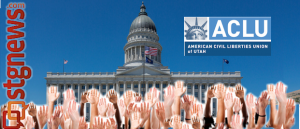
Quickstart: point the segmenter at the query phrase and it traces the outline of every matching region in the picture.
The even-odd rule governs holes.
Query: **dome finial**
[[[145,12],[146,8],[143,1],[142,0],[142,4],[140,8],[140,12],[139,15],[147,15],[146,10]]]

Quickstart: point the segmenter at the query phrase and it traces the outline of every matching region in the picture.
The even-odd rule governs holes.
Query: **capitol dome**
[[[147,13],[145,11],[146,8],[143,2],[140,8],[140,12],[138,17],[134,19],[134,20],[131,25],[130,30],[130,32],[136,29],[143,28],[149,29],[155,32],[156,32],[156,28],[154,23],[150,17],[148,17]]]

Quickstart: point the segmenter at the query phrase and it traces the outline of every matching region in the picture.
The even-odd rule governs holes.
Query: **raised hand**
[[[225,88],[223,84],[218,84],[216,87],[216,91],[215,89],[213,93],[214,95],[217,99],[224,99],[226,94],[226,86]]]
[[[184,88],[184,82],[182,81],[177,81],[175,84],[174,95],[178,97],[182,96],[186,91],[186,88]]]
[[[40,128],[43,128],[47,122],[47,118],[48,106],[40,106],[40,108],[38,112],[37,118],[39,123]]]
[[[293,99],[288,99],[286,107],[286,121],[287,121],[291,118],[292,118],[295,112],[295,103]]]
[[[140,113],[136,112],[134,112],[133,114],[132,112],[132,116],[131,119],[132,117],[131,122],[132,129],[138,129],[140,126]]]
[[[189,129],[189,125],[185,123],[182,125],[182,129]]]
[[[274,85],[272,84],[268,85],[267,84],[267,89],[268,95],[269,95],[271,100],[275,100],[276,98]]]
[[[181,129],[182,126],[182,122],[180,120],[180,116],[176,115],[175,115],[171,118],[171,122],[170,120],[169,125],[175,129]]]
[[[165,110],[164,103],[160,102],[159,102],[157,103],[156,104],[156,115],[160,122],[163,123],[165,119]]]
[[[57,93],[57,87],[55,86],[50,86],[48,89],[48,97],[47,97],[49,102],[53,102],[52,103],[58,99],[60,94],[61,93]]]
[[[287,100],[286,93],[286,86],[284,86],[282,82],[279,82],[279,84],[278,82],[275,90],[275,94],[277,99],[279,103],[286,104]]]
[[[114,118],[109,118],[108,120],[107,118],[106,125],[106,129],[117,129],[117,127],[116,122]]]
[[[118,105],[121,116],[121,117],[125,116],[126,107],[123,99],[121,99],[120,98],[119,103]]]
[[[289,119],[285,125],[285,128],[283,129],[291,129],[295,123],[295,118],[294,117],[290,119]]]
[[[188,113],[189,111],[190,113],[193,108],[193,103],[190,99],[189,101],[189,96],[188,95],[184,95],[183,97],[182,106],[185,111],[186,112]]]
[[[231,124],[232,128],[237,129],[243,129],[243,127],[240,120],[240,116],[238,114],[234,114],[236,115],[232,116],[232,120]]]
[[[151,108],[155,103],[159,101],[158,97],[160,93],[158,92],[156,88],[155,89],[154,87],[150,89],[150,92],[146,94],[146,103],[147,101],[150,105]]]
[[[64,127],[64,129],[70,129],[71,125],[71,119],[69,117],[68,113],[65,113],[62,118],[61,123],[61,127]]]
[[[248,94],[246,98],[246,103],[247,107],[246,105],[248,113],[249,114],[253,113],[252,112],[252,108],[255,108],[255,101],[254,103],[255,99],[252,94]]]
[[[134,96],[134,101],[137,102],[141,102],[142,98],[140,94],[139,93],[135,93]]]
[[[106,114],[108,107],[106,102],[106,98],[100,98],[98,105],[98,114],[103,117],[107,116],[106,115]]]
[[[88,94],[87,99],[89,103],[94,104],[98,104],[99,99],[100,95],[100,93],[95,89],[93,89],[89,91]]]
[[[262,93],[258,100],[259,105],[260,109],[265,109],[267,107],[269,98],[268,95],[267,91],[266,91],[262,92]]]
[[[214,86],[212,86],[208,88],[207,92],[207,96],[208,98],[212,98],[215,97],[213,93],[214,90],[216,90],[216,87]]]
[[[36,107],[37,106],[32,103],[29,104],[28,114],[32,116],[32,117],[36,116],[37,112]]]
[[[118,101],[118,97],[116,92],[112,89],[112,90],[109,91],[107,95],[107,97],[111,103],[117,103]]]
[[[228,111],[231,110],[232,110],[234,103],[234,97],[233,99],[232,93],[228,92],[224,100],[225,107]]]
[[[72,122],[76,122],[74,123],[78,122],[77,123],[79,122],[79,117],[80,119],[79,114],[76,107],[77,107],[77,105],[75,101],[70,101],[69,104],[68,112],[70,119],[71,117]]]
[[[238,98],[244,98],[245,92],[244,93],[244,89],[239,83],[237,86],[236,84],[236,88],[235,86],[236,90],[235,93]]]
[[[84,117],[80,117],[79,122],[79,124],[78,129],[88,129],[88,124],[86,122]],[[95,129],[97,129],[96,127]]]
[[[131,117],[131,113],[132,113],[134,109],[133,110],[134,103],[133,102],[129,104],[127,110],[125,112],[125,116],[129,118]]]
[[[104,129],[106,125],[105,126],[105,121],[102,119],[104,118],[98,117],[93,118],[96,119],[93,121],[95,121],[93,126],[94,128],[95,129],[99,129],[103,128]]]
[[[87,97],[88,92],[86,91],[81,94],[81,99],[80,103],[87,103],[88,101],[86,97]]]
[[[34,122],[32,117],[28,116],[27,115],[26,128],[27,129],[33,129],[35,126],[35,122]]]
[[[107,117],[111,117],[115,115],[116,111],[116,110],[113,105],[114,104],[109,103],[108,106],[108,108],[106,114]]]
[[[59,111],[57,107],[56,109],[52,117],[51,116],[52,123],[52,127],[56,129],[57,129],[61,122],[61,117],[63,116],[60,116],[60,109]]]
[[[67,110],[69,106],[68,103],[69,105],[70,101],[75,101],[75,97],[74,93],[72,89],[67,89],[69,90],[65,91],[64,95],[63,93],[64,99],[63,108],[63,112],[67,112]]]
[[[193,107],[192,111],[192,115],[195,115],[201,119],[203,118],[203,109],[202,104],[194,104]]]
[[[165,116],[168,120],[169,119],[172,117],[172,104],[173,106],[175,96],[174,91],[174,87],[172,86],[168,86],[164,91],[164,102],[165,112]]]
[[[201,118],[199,116],[195,115],[192,117],[192,127],[195,129],[200,129],[201,127],[201,121],[200,123]]]
[[[128,106],[130,102],[131,103],[133,100],[133,92],[131,91],[125,91],[127,92],[123,95],[124,101],[126,106]]]
[[[237,113],[242,109],[243,104],[241,103],[239,98],[235,98],[234,103],[234,112]]]

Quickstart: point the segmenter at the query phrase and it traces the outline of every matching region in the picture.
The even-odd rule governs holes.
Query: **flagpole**
[[[143,81],[144,85],[143,92],[144,90],[146,94],[147,91],[145,91],[145,85],[146,87],[145,83],[146,84],[144,80],[145,68],[146,55],[145,54],[145,42],[144,45],[144,53],[143,66]]]

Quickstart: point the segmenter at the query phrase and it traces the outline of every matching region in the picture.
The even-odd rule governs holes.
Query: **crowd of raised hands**
[[[271,84],[267,86],[267,90],[262,92],[260,98],[255,98],[252,94],[248,94],[244,101],[245,93],[244,88],[239,84],[234,87],[226,87],[222,84],[217,84],[208,88],[206,92],[206,103],[202,105],[194,96],[186,95],[186,88],[183,81],[176,81],[175,86],[169,85],[163,92],[164,101],[159,101],[160,92],[155,88],[151,88],[144,98],[140,94],[133,91],[127,91],[120,97],[114,90],[110,90],[105,96],[101,96],[98,90],[94,89],[82,93],[80,103],[76,103],[74,93],[72,89],[66,90],[63,94],[64,100],[62,105],[58,105],[54,108],[54,102],[58,99],[60,95],[57,91],[57,87],[51,86],[48,88],[47,99],[48,104],[37,108],[33,103],[30,103],[24,120],[21,121],[26,129],[39,128],[44,128],[47,123],[47,129],[58,129],[59,127],[63,129],[115,129],[119,128],[134,129],[142,128],[149,129],[158,129],[162,128],[166,129],[171,127],[175,129],[187,129],[191,128],[198,129],[202,129],[215,128],[220,129],[227,128],[240,129],[245,128],[249,129],[267,127],[290,129],[294,125],[295,121],[293,116],[295,112],[295,101],[286,97],[286,86],[280,82],[275,86]],[[217,114],[215,119],[211,113],[211,98],[217,98]],[[90,103],[90,123],[86,122],[84,111],[85,103]],[[270,105],[269,121],[266,123],[266,107]],[[9,120],[9,126],[17,125],[17,121]],[[22,110],[16,105],[12,105],[11,110]],[[181,120],[181,108],[185,113],[185,119]],[[6,110],[6,105],[1,107],[1,117],[3,111]],[[278,109],[275,108],[278,101]]]

